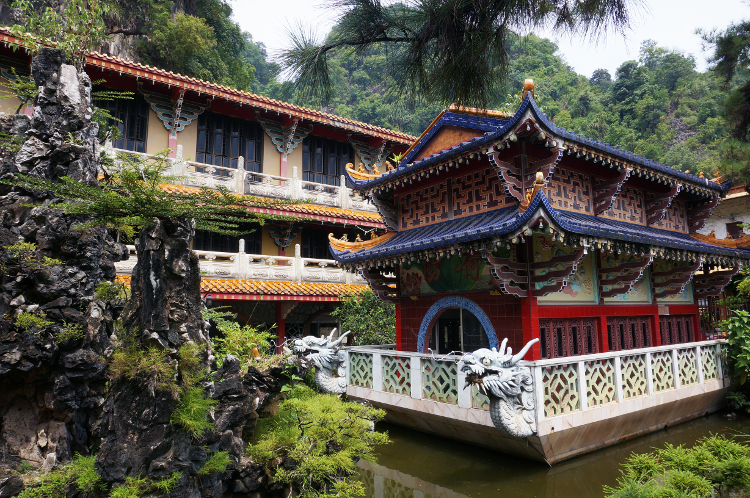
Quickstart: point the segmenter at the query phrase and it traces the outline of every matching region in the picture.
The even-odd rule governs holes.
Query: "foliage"
[[[19,75],[15,68],[11,68],[12,77],[0,76],[0,81],[7,90],[6,94],[0,95],[0,99],[15,98],[19,99],[20,104],[14,113],[18,114],[24,106],[33,102],[39,92],[33,79],[28,75]]]
[[[224,472],[226,469],[232,462],[228,455],[228,451],[220,451],[213,454],[205,463],[202,468],[198,471],[197,475],[201,476]]]
[[[247,325],[242,326],[238,323],[234,321],[221,320],[216,326],[224,337],[216,337],[212,339],[216,358],[220,365],[227,355],[231,355],[239,359],[244,370],[254,358],[253,348],[257,348],[260,353],[265,354],[269,353],[271,349],[269,341],[277,336],[267,330],[259,330],[258,328]]]
[[[148,388],[151,392],[162,391],[179,394],[179,386],[175,380],[177,370],[169,356],[169,352],[155,347],[140,348],[133,337],[129,335],[120,338],[121,344],[113,351],[109,372],[110,378],[115,379],[141,380],[147,383]]]
[[[446,104],[453,103],[485,107],[495,98],[496,81],[507,79],[510,58],[506,45],[514,30],[523,30],[536,26],[547,25],[557,32],[596,35],[611,27],[620,32],[627,28],[630,14],[627,0],[586,0],[575,3],[552,1],[539,5],[535,2],[506,2],[499,0],[470,0],[408,1],[386,5],[378,0],[332,0],[327,3],[333,9],[344,9],[338,20],[338,24],[325,41],[318,40],[302,26],[290,36],[292,47],[281,54],[282,64],[294,79],[295,87],[309,97],[328,100],[332,93],[330,58],[335,54],[352,54],[362,58],[374,48],[381,48],[387,51],[385,70],[395,83],[390,89],[398,95]]]
[[[94,103],[91,120],[99,125],[99,129],[97,137],[100,144],[116,140],[121,137],[120,126],[123,121],[113,115],[106,107],[100,106],[104,102],[113,101],[118,99],[129,100],[133,98],[134,92],[120,91],[106,89],[92,91],[91,98]],[[106,82],[105,80],[95,80],[91,85],[98,85]]]
[[[113,488],[109,498],[139,498],[149,491],[149,483],[147,479],[139,476],[137,477],[125,477],[125,484]]]
[[[199,438],[204,432],[212,427],[212,423],[208,418],[208,413],[211,408],[216,405],[216,401],[205,397],[203,387],[197,386],[183,391],[178,404],[171,416],[170,423],[181,427],[194,437]]]
[[[151,482],[153,489],[163,494],[167,494],[172,492],[176,488],[177,484],[180,479],[182,475],[180,472],[174,471],[170,477],[157,480]]]
[[[20,493],[16,498],[66,498],[69,486],[73,485],[85,495],[103,489],[101,479],[95,469],[95,456],[82,456],[77,453],[71,462],[48,473],[41,475],[39,479]]]
[[[103,0],[73,0],[66,2],[64,8],[59,11],[55,7],[55,1],[44,0],[41,5],[31,0],[14,0],[12,7],[19,10],[25,18],[25,24],[11,26],[9,29],[12,35],[18,38],[24,46],[33,52],[37,52],[46,43],[51,42],[70,58],[80,72],[84,66],[86,54],[106,40],[107,30],[103,19],[107,12],[108,6]]]
[[[292,392],[289,398],[281,403],[277,414],[273,418],[259,419],[254,442],[248,448],[248,453],[255,459],[270,465],[277,456],[285,457],[296,463],[289,468],[280,465],[272,469],[274,481],[282,483],[293,483],[298,489],[300,497],[327,496],[347,497],[360,496],[362,491],[361,483],[349,477],[354,470],[358,458],[372,459],[375,445],[388,443],[387,434],[371,431],[371,424],[384,416],[384,412],[366,405],[344,401],[335,396],[319,394],[306,387]]]
[[[59,331],[55,335],[55,342],[60,343],[71,340],[78,340],[83,338],[84,336],[83,328],[82,324],[76,323],[69,323],[63,320],[63,324]]]
[[[700,439],[692,449],[668,444],[662,449],[658,449],[651,453],[633,455],[623,464],[622,475],[615,488],[605,486],[604,491],[609,498],[649,498],[684,497],[707,498],[713,496],[726,496],[750,486],[750,448],[719,435]]]
[[[37,246],[35,243],[23,242],[19,242],[5,247],[4,249],[10,258],[16,259],[25,269],[31,269],[36,270],[57,265],[64,265],[63,261],[45,256],[37,256]]]
[[[46,320],[46,316],[43,312],[37,313],[23,311],[15,318],[14,325],[25,330],[26,332],[31,333],[38,334],[38,332],[52,324],[53,322]]]
[[[727,348],[727,363],[732,377],[742,385],[747,381],[748,373],[750,370],[750,313],[743,310],[736,310],[732,316],[718,325],[726,333],[726,337],[728,341]]]
[[[79,215],[91,215],[93,220],[75,227],[80,229],[100,225],[119,227],[125,226],[140,227],[153,225],[155,217],[164,220],[186,217],[194,220],[196,229],[232,235],[240,234],[235,230],[239,222],[256,222],[262,225],[267,220],[295,221],[296,217],[260,214],[247,209],[254,207],[275,208],[297,202],[230,194],[224,187],[217,190],[202,188],[187,192],[162,188],[164,184],[176,179],[166,174],[170,166],[166,150],[156,155],[146,157],[124,154],[120,154],[121,169],[108,175],[97,185],[90,185],[69,177],[62,177],[58,182],[30,176],[19,177],[0,181],[2,183],[27,189],[45,191],[69,201],[57,206],[67,213]]]
[[[346,293],[340,296],[340,304],[330,315],[337,318],[341,321],[342,330],[352,331],[354,337],[353,344],[358,345],[390,344],[396,341],[395,305],[389,302],[381,301],[372,290],[368,289],[360,293]]]
[[[115,301],[123,301],[128,299],[130,295],[130,290],[124,283],[115,281],[116,282],[102,281],[97,286],[94,293],[95,299],[108,302]]]

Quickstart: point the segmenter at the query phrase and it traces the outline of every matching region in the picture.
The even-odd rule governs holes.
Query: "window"
[[[478,319],[470,311],[460,308],[449,308],[439,316],[430,335],[428,347],[434,352],[444,354],[461,351],[471,352],[481,348],[489,348],[489,339],[485,330]]]
[[[196,230],[193,245],[194,250],[210,251],[234,253],[239,252],[239,239],[245,239],[245,252],[249,254],[262,254],[261,241],[262,233],[262,229],[258,224],[244,223],[239,225],[239,231],[248,232],[240,236],[232,236],[214,233],[200,230]]]
[[[113,141],[112,145],[117,148],[135,152],[145,153],[147,137],[149,106],[142,95],[135,94],[132,99],[118,99],[102,101],[97,101],[96,105],[109,111],[112,115],[121,121],[116,124],[121,136],[118,139]]]
[[[693,315],[676,315],[672,316],[660,316],[660,332],[662,345],[669,345],[690,342],[694,340],[692,323],[693,319]]]
[[[261,172],[261,166],[263,135],[262,127],[258,123],[229,116],[205,112],[198,117],[198,134],[196,156],[196,162],[237,169],[239,156],[244,157],[245,171]]]
[[[340,185],[340,177],[344,172],[346,164],[353,161],[354,154],[351,146],[346,143],[324,138],[307,136],[303,141],[303,151],[302,180],[312,182],[336,186]]]
[[[597,352],[597,341],[595,319],[568,319],[566,320],[540,320],[540,343],[542,358],[555,358],[595,353]]]
[[[302,229],[301,234],[301,238],[302,242],[301,247],[302,257],[306,258],[321,259],[333,259],[329,246],[328,231],[311,229]]]
[[[742,226],[742,222],[735,222],[731,223],[726,223],[726,231],[729,236],[733,239],[737,239],[742,237],[745,235]]]
[[[650,323],[649,317],[618,317],[616,318],[608,318],[607,323],[608,343],[610,351],[619,351],[629,349],[643,348],[652,346]]]

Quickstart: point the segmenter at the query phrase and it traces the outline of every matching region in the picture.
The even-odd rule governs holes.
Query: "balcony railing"
[[[262,280],[292,282],[347,284],[357,284],[366,285],[366,281],[361,276],[344,271],[337,267],[335,260],[304,258],[300,257],[300,244],[295,245],[295,257],[288,257],[250,254],[244,253],[244,240],[240,239],[240,252],[235,253],[194,250],[199,258],[200,268],[202,276],[209,278],[253,280]],[[115,264],[118,274],[130,274],[137,262],[135,246],[130,245],[130,259]]]
[[[292,177],[285,177],[248,171],[244,167],[244,158],[240,157],[236,169],[184,160],[182,158],[182,146],[178,145],[175,159],[169,159],[171,166],[170,174],[181,178],[177,183],[188,186],[202,187],[215,189],[220,186],[234,193],[292,200],[304,200],[315,204],[369,212],[377,212],[376,207],[367,199],[345,186],[345,176],[341,175],[340,186],[335,186],[300,180],[297,166],[292,166]],[[150,155],[111,148],[106,149],[112,155],[119,153],[148,157]]]

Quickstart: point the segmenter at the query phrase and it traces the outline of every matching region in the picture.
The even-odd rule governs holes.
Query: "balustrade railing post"
[[[236,193],[240,194],[244,194],[244,190],[245,180],[246,173],[244,163],[244,159],[243,155],[238,157],[237,169],[235,172],[235,186],[234,186]]]
[[[472,385],[470,385],[465,388],[462,387],[466,385],[466,372],[462,371],[460,367],[461,363],[457,366],[457,376],[458,398],[457,403],[460,408],[472,408]]]
[[[301,248],[300,244],[295,244],[294,266],[293,270],[294,274],[294,281],[299,282],[303,282],[304,263],[301,256]]]
[[[176,147],[175,156],[172,162],[171,171],[173,175],[178,176],[185,176],[186,172],[185,163],[183,157],[183,146],[178,144]]]
[[[704,376],[702,358],[702,352],[700,346],[696,346],[695,348],[696,364],[698,380],[698,383],[701,384],[704,382]]]
[[[623,393],[623,382],[621,366],[621,357],[617,355],[614,359],[614,372],[615,378],[616,394],[617,402],[622,403],[624,398]]]
[[[245,239],[239,239],[239,249],[234,261],[235,271],[236,278],[241,279],[245,279],[248,275],[248,259],[247,255],[245,251]]]
[[[421,357],[411,357],[410,363],[411,397],[417,399],[422,399],[422,368]]]
[[[583,411],[587,410],[587,391],[585,371],[585,362],[580,360],[577,364],[579,391],[580,408],[582,412]]]
[[[654,391],[653,382],[653,375],[652,358],[651,353],[645,353],[646,365],[647,389],[648,395],[653,395]]]
[[[292,178],[290,182],[291,190],[291,199],[302,199],[302,190],[300,181],[298,177],[298,167],[295,165],[292,169]]]
[[[347,385],[351,385],[351,378],[350,376],[351,368],[350,364],[351,360],[351,355],[349,349],[343,349],[345,356],[344,369],[345,373],[344,374],[344,378],[346,379]]]
[[[536,417],[537,423],[545,419],[544,403],[544,394],[543,367],[537,365],[534,369],[534,385],[536,400],[535,398],[536,406]]]
[[[716,344],[715,346],[717,362],[717,379],[723,380],[724,376],[723,368],[721,344]]]
[[[672,365],[674,380],[674,385],[675,389],[679,389],[681,384],[679,376],[679,368],[678,351],[676,348],[671,350],[672,360]]]
[[[372,370],[373,388],[372,386],[373,391],[383,391],[382,353],[372,353],[373,365],[372,363],[373,372]]]
[[[340,185],[338,190],[340,207],[344,209],[348,209],[351,207],[351,203],[349,194],[349,190],[346,186],[346,177],[343,175],[341,175],[340,180]]]

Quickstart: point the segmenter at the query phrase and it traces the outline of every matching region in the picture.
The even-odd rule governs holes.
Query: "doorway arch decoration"
[[[498,348],[498,341],[493,327],[489,319],[482,309],[475,303],[467,298],[455,296],[441,298],[431,306],[425,316],[420,326],[417,345],[417,351],[421,353],[425,353],[425,340],[427,332],[434,323],[435,319],[439,313],[448,308],[462,308],[472,313],[480,322],[488,338],[490,348]]]

